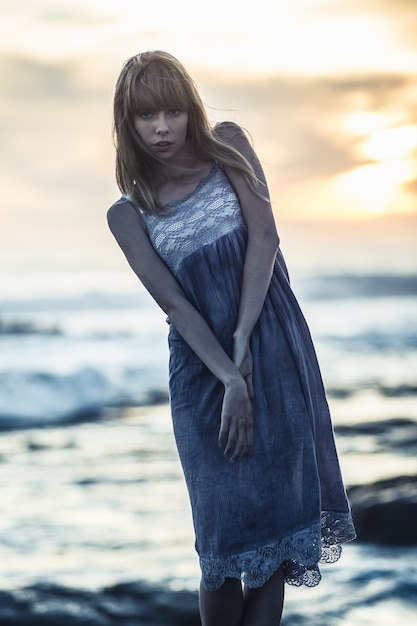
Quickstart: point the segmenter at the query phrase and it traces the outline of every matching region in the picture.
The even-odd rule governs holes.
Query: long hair
[[[188,115],[187,138],[191,141],[193,149],[197,157],[203,160],[213,160],[223,167],[229,166],[235,168],[241,172],[252,189],[256,191],[258,180],[252,166],[242,154],[220,138],[210,124],[203,104],[195,84],[181,63],[170,54],[160,51],[150,51],[133,56],[124,64],[116,85],[114,100],[114,120],[113,133],[116,150],[116,179],[120,190],[132,198],[141,209],[155,214],[162,212],[163,208],[157,202],[152,173],[160,163],[157,157],[151,154],[135,129],[134,118],[138,111],[145,110],[156,111],[174,109],[186,111]]]

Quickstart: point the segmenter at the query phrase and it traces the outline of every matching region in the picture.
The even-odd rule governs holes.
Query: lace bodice
[[[175,274],[183,259],[201,247],[210,243],[234,229],[245,226],[238,199],[226,175],[217,165],[213,165],[212,169],[206,177],[200,181],[196,189],[184,198],[168,204],[165,211],[157,216],[141,210],[139,211],[153,245],[156,250]]]

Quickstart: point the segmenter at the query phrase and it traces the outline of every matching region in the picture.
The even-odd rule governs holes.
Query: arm
[[[234,188],[239,200],[248,231],[248,241],[243,272],[242,289],[237,323],[234,333],[234,360],[246,380],[250,395],[253,396],[252,377],[252,359],[249,346],[250,336],[261,312],[269,286],[272,274],[279,243],[279,238],[277,233],[265,179],[261,166],[243,131],[235,126],[235,130],[230,139],[233,146],[242,153],[252,165],[260,181],[259,186],[259,191],[266,199],[260,198],[255,192],[251,190],[243,177],[238,171],[228,168],[227,174]]]
[[[117,203],[110,208],[108,214],[108,222],[111,230],[133,270],[148,291],[162,309],[169,317],[175,327],[189,345],[204,363],[223,384],[225,388],[218,445],[226,445],[225,454],[232,461],[237,460],[247,454],[252,443],[252,410],[245,383],[237,367],[225,352],[203,318],[187,299],[181,287],[172,273],[153,248],[138,216],[132,205],[128,201]]]

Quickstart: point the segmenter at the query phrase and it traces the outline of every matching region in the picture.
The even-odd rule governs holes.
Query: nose
[[[160,112],[157,117],[156,122],[156,133],[159,135],[163,135],[168,134],[169,130],[167,122],[167,118],[165,112]]]

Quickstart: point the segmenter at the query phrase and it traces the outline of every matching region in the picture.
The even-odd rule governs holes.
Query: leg
[[[242,626],[280,626],[284,597],[284,582],[283,567],[281,566],[263,586],[255,589],[245,588],[244,593],[244,616]]]
[[[241,583],[239,580],[228,578],[222,586],[217,591],[209,592],[200,583],[200,594],[199,598],[200,604],[200,611],[202,626],[241,626],[243,610],[243,596]]]

